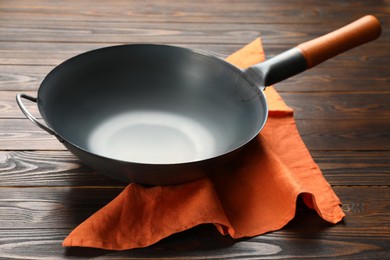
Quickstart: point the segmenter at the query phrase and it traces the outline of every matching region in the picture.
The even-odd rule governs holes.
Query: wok
[[[170,185],[193,180],[206,174],[216,165],[226,162],[258,134],[265,124],[268,112],[266,100],[263,91],[265,87],[293,76],[349,49],[375,39],[380,35],[380,23],[374,16],[366,16],[336,31],[298,46],[245,70],[240,69],[218,58],[195,50],[165,45],[142,44],[113,46],[90,51],[71,58],[56,67],[45,77],[38,90],[37,98],[22,94],[17,94],[17,104],[29,120],[56,137],[64,146],[84,163],[99,172],[122,181],[151,185]],[[22,99],[36,102],[44,123],[37,120],[24,106]]]

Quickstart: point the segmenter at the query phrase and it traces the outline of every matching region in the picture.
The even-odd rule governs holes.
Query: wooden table
[[[147,1],[143,0],[125,1],[90,1],[0,0],[0,258],[10,259],[73,258],[169,258],[182,259],[261,258],[274,259],[299,258],[318,258],[382,259],[390,257],[390,65],[390,2],[376,0],[328,1],[306,0],[291,1],[285,0],[259,1],[254,0],[232,1],[219,0],[211,1]],[[342,201],[346,217],[342,223],[334,226],[325,222],[299,202],[296,218],[281,230],[253,238],[236,241],[218,234],[212,226],[204,225],[168,238],[148,248],[118,252],[93,249],[63,248],[60,243],[72,229],[110,201],[123,190],[123,184],[107,178],[85,167],[55,139],[29,122],[18,109],[15,102],[16,93],[25,92],[34,96],[44,76],[59,63],[81,52],[109,45],[140,42],[172,44],[201,49],[223,57],[235,51],[258,36],[262,37],[265,50],[268,57],[355,20],[366,14],[374,14],[383,22],[383,34],[379,40],[344,54],[296,77],[275,86],[288,104],[295,109],[295,116],[301,135],[315,160]],[[28,108],[37,116],[37,110],[33,103]]]

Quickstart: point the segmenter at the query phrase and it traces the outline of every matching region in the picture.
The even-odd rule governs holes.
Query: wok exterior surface
[[[267,117],[267,108],[263,92],[252,84],[241,70],[217,58],[184,48],[162,45],[123,45],[100,49],[85,53],[65,61],[48,74],[40,86],[38,94],[38,106],[43,119],[64,141],[65,146],[85,163],[100,172],[123,181],[154,185],[163,185],[189,181],[203,176],[206,172],[198,169],[214,165],[210,161],[224,161],[225,155],[231,153],[246,144],[256,136],[263,126]]]

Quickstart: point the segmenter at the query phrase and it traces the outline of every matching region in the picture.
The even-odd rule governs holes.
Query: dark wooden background
[[[0,258],[8,259],[75,258],[172,258],[179,259],[264,258],[268,259],[311,258],[385,259],[390,257],[390,73],[390,0],[314,0],[228,1],[224,0],[196,1],[184,0],[178,1],[160,0],[156,1],[134,0],[104,1],[0,0]],[[204,225],[168,238],[148,248],[119,252],[91,249],[63,248],[60,243],[72,229],[115,197],[123,188],[123,184],[109,179],[80,165],[78,160],[62,147],[58,141],[30,123],[17,108],[15,101],[16,92],[25,92],[34,96],[43,77],[54,67],[64,60],[82,52],[104,46],[128,43],[166,43],[201,49],[224,58],[260,35],[268,57],[355,20],[366,14],[376,15],[383,23],[383,34],[379,40],[339,56],[315,68],[275,86],[288,104],[295,109],[295,116],[300,132],[312,155],[342,201],[346,217],[342,223],[334,226],[322,221],[316,214],[299,203],[296,217],[282,230],[249,239],[235,240],[219,235],[212,226]],[[37,115],[34,104],[29,104],[28,108]]]

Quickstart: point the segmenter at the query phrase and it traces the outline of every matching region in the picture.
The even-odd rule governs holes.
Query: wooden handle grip
[[[381,25],[377,18],[371,15],[367,15],[354,22],[328,34],[296,46],[302,53],[306,60],[308,65],[307,69],[315,66],[328,59],[348,50],[373,40],[379,37],[381,33]]]

